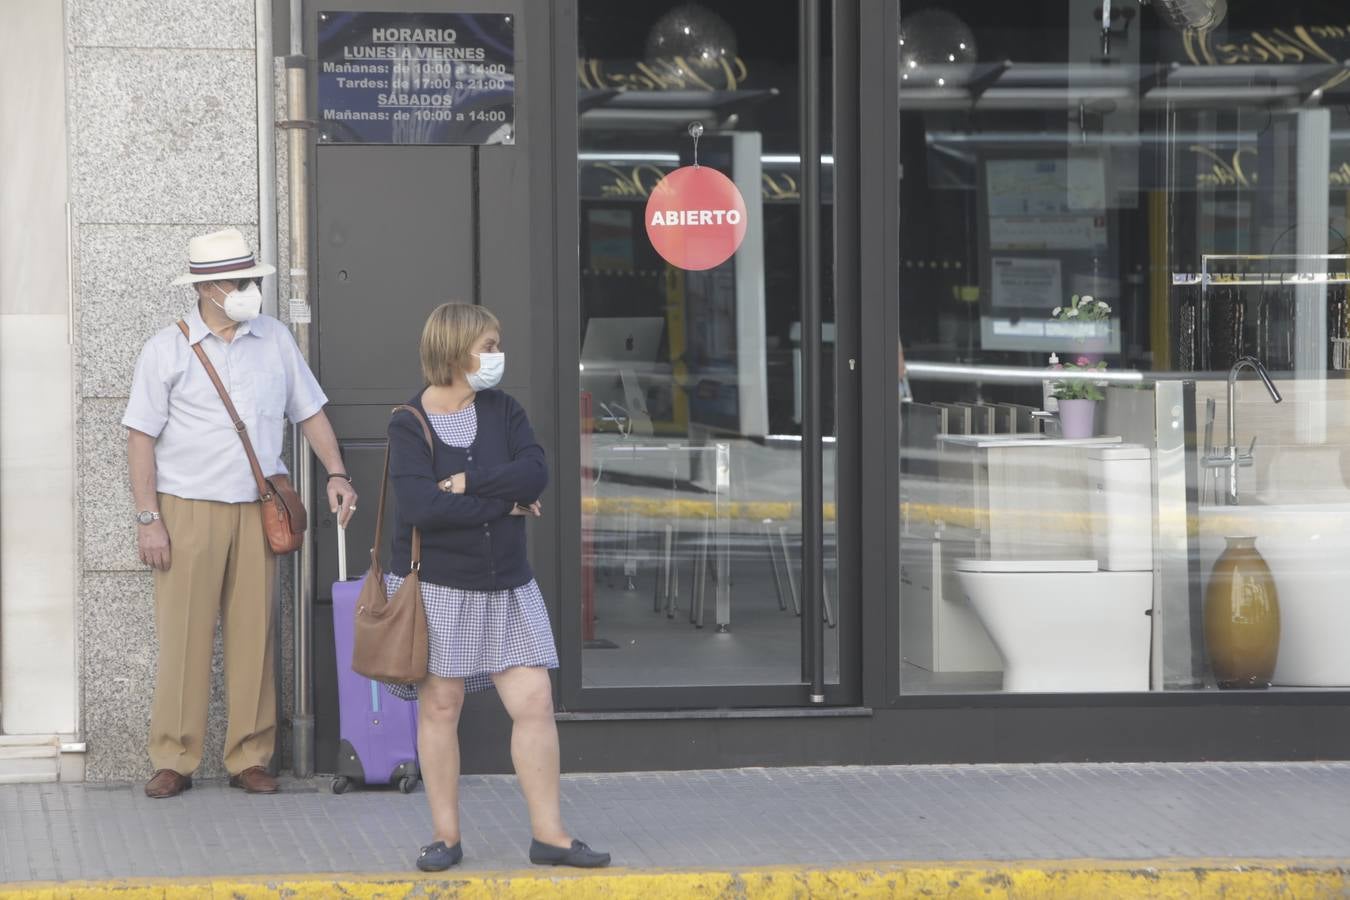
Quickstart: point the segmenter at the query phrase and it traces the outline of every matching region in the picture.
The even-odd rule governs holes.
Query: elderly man
[[[213,638],[218,615],[222,619],[228,711],[224,761],[233,786],[251,793],[275,793],[279,785],[266,769],[274,752],[277,722],[273,653],[275,621],[272,591],[276,562],[264,534],[258,487],[238,433],[193,346],[200,344],[215,367],[247,430],[265,477],[283,473],[283,416],[298,423],[328,473],[328,505],[344,526],[356,508],[357,495],[344,468],[336,437],[322,407],[328,402],[285,325],[260,313],[259,279],[275,268],[257,262],[239,230],[228,229],[190,240],[188,272],[173,283],[194,285],[197,303],[185,319],[187,337],[175,323],[154,334],[141,351],[123,424],[129,430],[128,454],[140,559],[154,570],[159,661],[148,748],[155,771],[145,790],[154,799],[174,797],[191,787],[191,776],[201,761],[206,724]]]

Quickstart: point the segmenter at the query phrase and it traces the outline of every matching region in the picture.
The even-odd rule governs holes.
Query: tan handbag
[[[381,682],[397,684],[417,684],[428,674],[428,642],[427,623],[420,590],[421,533],[416,527],[412,530],[409,574],[392,597],[387,596],[384,574],[378,556],[381,541],[389,474],[389,450],[387,445],[369,570],[366,575],[356,604],[352,668],[356,673]],[[419,420],[429,447],[435,450],[430,428],[422,413],[412,406],[399,405],[392,412],[409,411]]]
[[[191,346],[204,367],[223,403],[242,442],[256,482],[262,506],[263,527],[269,547],[275,555],[285,555],[298,550],[302,544],[308,517],[302,501],[286,475],[278,474],[268,478],[264,477],[244,424],[237,412],[216,370],[200,343]],[[191,345],[189,328],[185,321],[180,320],[177,324]]]

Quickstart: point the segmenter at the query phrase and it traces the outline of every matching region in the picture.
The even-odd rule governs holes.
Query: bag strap
[[[192,345],[188,324],[181,319],[176,323],[205,369],[224,405],[241,440],[259,491],[260,498],[265,501],[271,499],[272,491],[268,486],[248,435],[245,424],[240,417],[214,366],[199,342]]]
[[[378,551],[382,541],[382,532],[389,478],[390,460],[390,449],[387,441],[375,529],[374,542],[370,552],[373,567],[378,567]],[[434,442],[429,424],[421,412],[411,405],[401,404],[391,409],[391,416],[405,410],[413,414],[421,426],[429,449],[434,459]],[[412,539],[410,559],[412,573],[420,570],[421,540],[420,529],[414,527],[412,531]]]

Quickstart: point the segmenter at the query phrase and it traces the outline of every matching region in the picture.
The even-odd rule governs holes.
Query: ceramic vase
[[[1206,592],[1204,615],[1205,636],[1210,662],[1219,687],[1225,689],[1263,689],[1269,687],[1277,661],[1280,637],[1280,613],[1277,589],[1269,567],[1257,549],[1255,537],[1227,537],[1225,550],[1215,563]]]
[[[1061,432],[1062,436],[1067,439],[1091,438],[1094,434],[1096,401],[1088,399],[1061,399],[1058,401]]]

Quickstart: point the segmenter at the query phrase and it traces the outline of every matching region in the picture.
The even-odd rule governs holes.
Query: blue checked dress
[[[430,674],[446,678],[464,678],[468,693],[492,688],[491,675],[516,666],[558,668],[558,659],[545,604],[537,583],[533,579],[523,586],[501,591],[464,590],[421,581],[421,593],[428,624]],[[429,414],[429,422],[440,439],[451,446],[466,448],[473,444],[477,431],[477,413],[474,404],[453,414]],[[388,685],[390,692],[409,701],[416,698],[416,686]],[[393,574],[386,576],[387,594],[392,597],[404,579]]]

